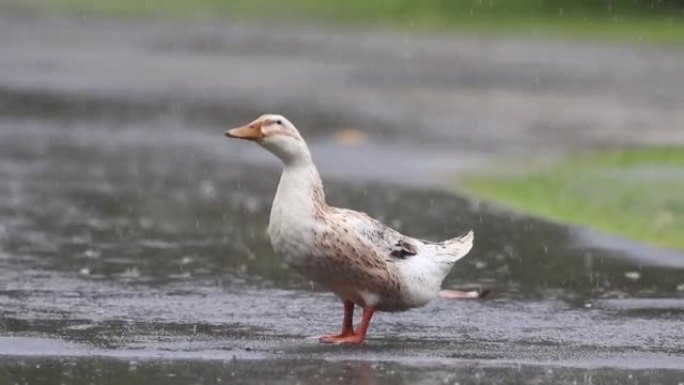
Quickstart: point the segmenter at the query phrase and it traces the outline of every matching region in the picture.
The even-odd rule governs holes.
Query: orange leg
[[[333,343],[340,339],[345,338],[349,336],[354,335],[353,322],[354,302],[346,300],[342,303],[344,303],[344,315],[342,327],[342,331],[339,335],[334,335],[322,336],[318,341],[323,342]]]
[[[334,336],[334,338],[326,337],[321,338],[320,342],[329,342],[339,344],[360,344],[364,341],[370,322],[375,310],[374,307],[364,307],[363,312],[362,319],[357,328],[355,333],[352,331],[351,333],[345,336]],[[346,320],[346,311],[347,307],[345,301],[345,322]]]

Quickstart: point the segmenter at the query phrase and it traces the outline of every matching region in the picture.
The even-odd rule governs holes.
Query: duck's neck
[[[298,215],[316,215],[327,208],[323,186],[320,176],[314,164],[309,157],[309,161],[285,163],[274,202],[274,206],[272,210],[272,214],[279,211],[298,212]]]

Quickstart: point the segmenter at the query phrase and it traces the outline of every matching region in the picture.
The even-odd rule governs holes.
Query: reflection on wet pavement
[[[336,362],[317,360],[282,359],[273,361],[266,365],[260,360],[188,361],[179,362],[162,360],[148,361],[128,361],[97,358],[82,359],[55,359],[47,360],[25,359],[12,359],[0,372],[0,380],[13,379],[20,383],[32,381],[78,384],[164,384],[168,385],[198,383],[264,384],[263,378],[276,379],[273,383],[321,384],[355,384],[366,385],[395,384],[476,383],[499,384],[522,383],[585,384],[602,383],[631,384],[651,383],[656,384],[676,384],[681,380],[679,371],[617,370],[608,368],[592,369],[549,368],[523,365],[515,367],[482,366],[466,363],[455,363],[450,366],[427,371],[421,364],[408,366],[390,362],[372,362],[361,360],[347,360]]]
[[[24,106],[26,114],[13,107],[3,111],[0,127],[0,330],[0,383],[174,383],[201,382],[260,383],[274,378],[283,383],[493,383],[524,382],[587,383],[608,381],[618,383],[672,383],[681,378],[684,358],[682,319],[684,312],[682,256],[676,253],[652,265],[604,247],[577,247],[575,231],[506,212],[444,193],[381,181],[370,184],[363,175],[328,181],[328,196],[332,204],[364,210],[404,232],[431,239],[443,239],[473,227],[476,233],[475,251],[456,266],[444,285],[459,288],[490,288],[494,292],[490,301],[436,301],[427,307],[399,314],[380,314],[374,322],[367,345],[360,348],[324,346],[304,339],[337,328],[340,305],[333,295],[315,292],[273,254],[263,231],[279,175],[276,161],[253,164],[250,150],[224,140],[220,124],[199,124],[193,130],[172,111],[159,114],[144,110],[127,110],[105,105],[100,115],[92,104],[66,110],[63,100],[31,110],[32,99],[0,93],[2,106]],[[314,153],[324,161],[344,162],[345,151],[321,151],[314,134]],[[241,122],[254,117],[234,105],[231,120]]]

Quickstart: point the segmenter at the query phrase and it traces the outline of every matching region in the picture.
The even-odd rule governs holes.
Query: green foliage
[[[453,0],[379,0],[375,1],[357,0],[283,0],[279,1],[257,0],[116,0],[4,0],[5,5],[74,12],[84,15],[110,15],[130,17],[156,17],[180,19],[233,19],[253,18],[281,23],[302,21],[323,24],[336,23],[345,25],[360,24],[375,26],[429,30],[440,29],[453,29],[495,34],[512,32],[523,35],[551,35],[565,37],[596,38],[639,42],[680,43],[684,41],[684,0]]]
[[[627,237],[657,246],[684,249],[684,156],[684,148],[649,148],[601,152],[579,155],[552,166],[513,175],[497,176],[471,176],[463,179],[461,186],[467,192],[506,206],[556,221],[585,226],[609,233]]]

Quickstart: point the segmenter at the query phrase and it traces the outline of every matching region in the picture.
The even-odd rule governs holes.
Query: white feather
[[[283,117],[276,115],[265,115],[263,119],[276,123],[262,129],[263,138],[259,143],[282,160],[284,168],[271,211],[268,232],[274,250],[283,257],[286,263],[317,284],[325,286],[343,299],[352,301],[361,306],[373,306],[379,310],[396,311],[424,305],[439,294],[441,284],[455,262],[467,254],[472,247],[473,239],[472,230],[463,236],[438,243],[423,241],[406,236],[363,213],[350,210],[331,207],[326,204],[321,180],[304,140],[294,126]]]

